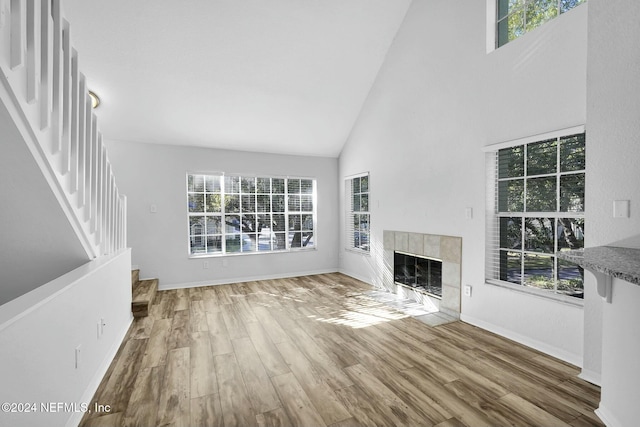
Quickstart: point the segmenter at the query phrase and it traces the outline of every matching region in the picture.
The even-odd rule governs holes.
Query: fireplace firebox
[[[394,254],[394,281],[398,284],[419,290],[440,298],[442,297],[442,261],[430,258],[418,256],[411,254],[395,251]]]

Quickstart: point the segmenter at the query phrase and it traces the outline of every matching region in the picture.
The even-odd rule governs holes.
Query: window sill
[[[286,254],[290,253],[307,252],[312,252],[317,251],[317,247],[309,248],[308,249],[296,248],[288,250],[270,251],[243,252],[233,253],[212,253],[192,255],[188,255],[188,259],[214,258],[233,257],[239,256],[262,255]]]
[[[574,307],[584,308],[584,300],[579,298],[567,296],[560,294],[556,294],[546,291],[522,285],[510,284],[512,283],[496,280],[489,279],[485,280],[485,284],[502,288],[521,293],[538,297]]]

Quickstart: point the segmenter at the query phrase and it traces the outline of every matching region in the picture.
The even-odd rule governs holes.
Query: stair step
[[[144,317],[148,316],[150,308],[153,303],[158,287],[159,279],[149,279],[145,280],[140,280],[133,286],[132,293],[132,310],[134,317]]]
[[[139,269],[135,269],[137,270],[132,270],[131,273],[132,286],[135,286],[136,284],[139,280]]]

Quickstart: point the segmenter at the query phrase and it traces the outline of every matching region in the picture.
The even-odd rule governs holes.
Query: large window
[[[316,181],[312,179],[223,175],[187,174],[188,213],[189,223],[189,252],[191,256],[265,252],[310,249],[315,248]]]
[[[496,32],[497,48],[515,39],[555,17],[587,1],[585,0],[497,0],[497,19]]]
[[[559,259],[554,255],[559,251],[579,249],[584,248],[585,218],[585,135],[581,133],[512,146],[488,153],[488,167],[491,189],[489,199],[491,209],[487,216],[488,249],[487,268],[488,280],[509,283],[575,297],[583,297],[583,269],[576,265]]]
[[[358,175],[345,179],[345,188],[347,212],[346,215],[347,249],[369,252],[370,248],[370,224],[369,201],[369,174]]]

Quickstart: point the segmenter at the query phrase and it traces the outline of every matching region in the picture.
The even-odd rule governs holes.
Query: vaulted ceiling
[[[89,88],[100,96],[102,103],[96,111],[103,137],[114,140],[210,147],[260,152],[337,157],[346,141],[406,12],[411,0],[90,0],[63,0],[63,11],[71,25],[72,42],[79,52],[80,68],[87,78]]]

